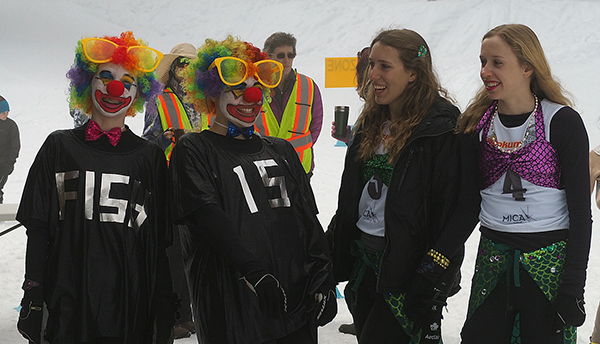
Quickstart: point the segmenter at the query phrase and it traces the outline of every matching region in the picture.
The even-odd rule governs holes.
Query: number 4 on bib
[[[517,201],[525,201],[524,194],[527,190],[523,188],[520,176],[513,171],[508,168],[506,175],[503,187],[503,194],[512,193],[513,198]]]

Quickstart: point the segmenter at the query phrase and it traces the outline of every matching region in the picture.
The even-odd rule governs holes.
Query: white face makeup
[[[91,83],[92,95],[94,108],[100,115],[111,118],[121,116],[125,116],[128,109],[135,100],[137,93],[137,79],[133,76],[122,66],[111,63],[106,63],[98,66],[98,69]]]
[[[245,128],[253,125],[262,107],[263,101],[263,96],[261,88],[254,87],[260,85],[254,77],[250,77],[240,84],[229,88],[222,92],[217,101],[217,108],[218,114],[224,116],[226,120],[234,124],[239,128]]]

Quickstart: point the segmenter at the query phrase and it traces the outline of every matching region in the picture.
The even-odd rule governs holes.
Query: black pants
[[[276,340],[263,343],[264,344],[317,344],[317,328],[309,322],[302,327],[295,331],[282,338]]]
[[[317,344],[318,339],[317,336],[317,327],[309,322],[297,329],[297,330],[281,338],[261,343],[259,344]],[[209,334],[212,335],[204,341],[200,338],[200,334],[198,331],[197,334],[199,343],[220,344],[226,342],[228,328],[227,328],[225,323],[219,322],[213,326],[209,323],[210,328],[212,329]]]
[[[556,333],[556,324],[559,319],[550,302],[527,272],[521,267],[519,271],[521,287],[515,287],[513,283],[507,284],[506,273],[501,276],[496,286],[491,293],[466,322],[461,332],[462,344],[505,344],[510,343],[516,314],[519,313],[521,344],[563,344],[563,333]]]
[[[0,204],[3,204],[3,196],[4,194],[2,190],[6,183],[8,178],[8,175],[2,174],[0,174]]]
[[[92,341],[80,343],[83,344],[120,344],[124,343],[122,338],[112,337],[102,337]],[[34,342],[29,341],[30,344]]]
[[[89,342],[81,343],[84,344],[121,344],[123,341],[123,339],[119,338],[105,337],[101,337],[103,338],[98,338],[97,340]]]
[[[352,314],[357,335],[359,344],[408,344],[411,338],[405,332],[387,304],[382,295],[376,292],[376,287],[377,279],[375,273],[372,268],[367,268],[355,295],[352,289],[353,281],[349,281],[345,289],[345,297],[351,306],[350,313]]]
[[[192,321],[191,301],[187,278],[184,269],[184,265],[183,261],[179,227],[175,225],[173,229],[173,245],[168,248],[167,251],[173,284],[173,290],[181,300],[181,305],[179,310],[180,314],[180,318],[176,322],[177,325],[190,321]]]

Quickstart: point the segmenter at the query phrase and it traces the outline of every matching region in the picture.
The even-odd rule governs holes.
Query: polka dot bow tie
[[[98,140],[101,136],[106,135],[109,141],[112,146],[116,146],[119,142],[122,134],[122,127],[117,127],[113,128],[108,131],[102,130],[98,124],[94,120],[90,120],[87,126],[85,134],[85,141],[94,141]]]

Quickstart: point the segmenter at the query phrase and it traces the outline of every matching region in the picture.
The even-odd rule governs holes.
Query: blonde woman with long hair
[[[576,343],[576,327],[584,322],[583,296],[591,233],[591,220],[588,176],[588,138],[582,119],[571,105],[559,83],[554,79],[538,38],[529,27],[519,24],[497,26],[483,36],[480,55],[482,87],[459,120],[459,132],[479,135],[477,159],[481,197],[480,228],[481,235],[467,318],[462,331],[462,343]]]

